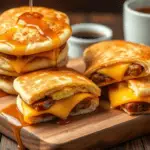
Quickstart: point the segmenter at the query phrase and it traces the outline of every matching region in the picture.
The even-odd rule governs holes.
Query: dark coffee
[[[150,7],[140,7],[142,8],[137,8],[136,11],[144,13],[150,14]]]
[[[77,32],[72,35],[77,38],[88,39],[94,39],[106,36],[102,33],[96,32],[90,32],[84,31],[86,32],[82,31],[81,32]]]

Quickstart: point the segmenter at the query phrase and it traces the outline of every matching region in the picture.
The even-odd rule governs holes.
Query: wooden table
[[[118,14],[110,14],[92,13],[68,13],[71,19],[71,24],[79,23],[84,22],[88,22],[101,23],[108,26],[112,28],[114,33],[113,39],[123,39],[122,21],[122,16]],[[149,150],[150,148],[150,136],[143,136],[143,137],[130,141],[121,144],[113,148],[108,149],[110,150]],[[1,141],[0,146],[0,150],[17,150],[17,144],[11,140],[6,137],[2,135],[0,135]],[[92,150],[100,150],[100,147],[98,146],[94,147],[93,146]],[[123,130],[122,132],[124,132]]]

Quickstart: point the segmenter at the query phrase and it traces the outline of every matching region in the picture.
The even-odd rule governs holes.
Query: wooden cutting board
[[[54,122],[42,123],[37,125],[25,127],[21,129],[21,133],[20,133],[23,144],[26,148],[33,150],[41,150],[62,149],[66,150],[69,149],[74,149],[76,150],[93,147],[92,148],[98,144],[101,148],[113,146],[117,144],[134,138],[142,135],[150,133],[150,117],[145,115],[139,116],[134,116],[132,117],[118,110],[109,110],[102,108],[108,102],[101,101],[101,106],[95,113],[79,116],[73,118],[71,124],[62,125],[58,125]],[[15,140],[11,127],[5,118],[0,114],[0,132],[14,140]],[[72,67],[82,72],[85,68],[84,63],[82,59],[72,60],[68,63],[68,67]],[[8,96],[0,99],[0,110],[15,102],[16,97]]]

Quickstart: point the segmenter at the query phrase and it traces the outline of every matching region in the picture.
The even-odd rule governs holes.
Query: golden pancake
[[[72,70],[64,69],[57,69],[53,70],[42,70],[27,74],[24,75],[17,78],[14,82],[14,87],[15,89],[27,104],[32,104],[37,101],[45,97],[46,96],[50,96],[55,100],[59,100],[64,98],[69,97],[77,93],[90,93],[96,96],[96,97],[100,96],[100,89],[91,81],[82,75]]]
[[[26,55],[36,54],[39,53],[52,50],[61,46],[65,43],[71,35],[71,29],[69,25],[69,20],[66,14],[63,13],[55,10],[42,7],[33,7],[32,10],[32,14],[30,11],[30,7],[21,7],[19,8],[14,8],[7,11],[1,14],[0,19],[0,52],[2,53],[19,56]]]
[[[134,91],[137,96],[150,96],[150,76],[146,76],[148,77],[145,77],[137,79],[128,80],[128,85],[130,88],[131,89]]]

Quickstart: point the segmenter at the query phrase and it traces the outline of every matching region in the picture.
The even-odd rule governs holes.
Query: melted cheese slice
[[[28,63],[34,59],[38,57],[42,57],[47,58],[51,61],[55,62],[55,63],[57,62],[57,58],[60,50],[59,49],[54,51],[45,52],[31,56],[30,56],[25,59],[21,57],[17,57],[17,59],[15,60],[10,60],[10,63],[14,69],[17,73],[21,73],[24,68],[27,64]]]
[[[117,84],[113,86],[109,89],[109,99],[111,103],[111,107],[114,108],[127,103],[134,102],[145,102],[150,103],[150,96],[142,97],[136,96],[136,95],[132,89],[130,89],[126,83],[120,83],[118,84]]]
[[[59,49],[55,49],[57,50],[53,50],[46,52],[41,53],[34,55],[37,57],[44,57],[52,60],[56,60],[55,59],[57,56],[59,52]]]
[[[23,101],[22,102],[23,111],[24,119],[26,122],[30,122],[29,119],[30,117],[34,117],[44,114],[51,114],[58,117],[62,119],[66,119],[67,118],[74,107],[83,100],[87,98],[93,98],[93,95],[86,93],[81,93],[77,94],[73,96],[63,100],[60,100],[56,101],[54,105],[52,106],[47,110],[38,112],[28,105]]]
[[[23,59],[20,57],[19,57],[15,60],[11,60],[10,63],[14,69],[17,73],[21,73],[22,71],[22,70],[29,61],[31,61],[31,59]]]
[[[130,64],[121,64],[117,65],[109,66],[109,67],[98,70],[98,73],[106,75],[109,77],[110,77],[118,81],[121,81],[123,79],[124,75],[128,68]]]

